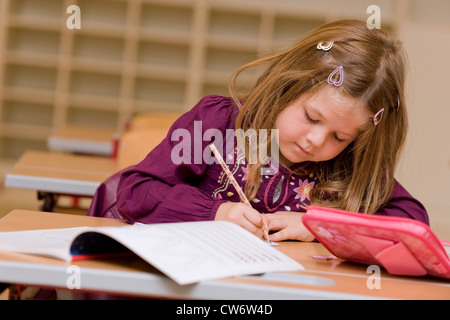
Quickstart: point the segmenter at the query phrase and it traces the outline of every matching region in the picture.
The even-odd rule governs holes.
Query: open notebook
[[[371,215],[367,215],[317,206],[310,206],[302,219],[303,223],[326,248],[337,257],[346,260],[371,265],[377,265],[386,269],[389,273],[398,275],[419,276],[428,275],[450,279],[450,242],[441,241],[428,226],[421,222],[406,218]]]
[[[178,283],[183,285],[223,277],[270,272],[302,270],[303,266],[260,239],[238,226],[228,222],[220,221],[204,221],[200,222],[185,222],[145,225],[139,224],[117,227],[101,227],[93,228],[87,227],[7,232],[0,232],[0,250],[18,252],[52,257],[71,262],[77,259],[108,256],[133,252],[140,257]]]

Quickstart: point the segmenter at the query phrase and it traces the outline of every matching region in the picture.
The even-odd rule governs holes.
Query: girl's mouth
[[[297,144],[296,145],[299,151],[305,155],[310,156],[311,156],[311,153],[306,150]]]

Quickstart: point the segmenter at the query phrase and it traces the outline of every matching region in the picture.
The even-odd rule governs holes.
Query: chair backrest
[[[121,136],[119,143],[117,155],[117,165],[118,169],[122,169],[138,163],[144,159],[146,155],[162,141],[166,137],[168,130],[167,128],[143,128],[143,129],[128,131]]]
[[[153,129],[163,129],[168,130],[175,121],[179,118],[181,114],[177,113],[144,113],[133,116],[128,125],[128,130],[131,131],[150,128]]]
[[[118,211],[116,203],[117,197],[117,189],[120,177],[122,173],[126,169],[124,169],[117,172],[100,184],[95,193],[88,210],[87,215],[90,216],[119,219],[124,219],[122,215]]]

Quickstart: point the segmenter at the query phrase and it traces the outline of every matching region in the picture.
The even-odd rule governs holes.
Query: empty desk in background
[[[58,194],[92,197],[100,184],[117,171],[117,166],[116,161],[112,158],[41,151],[27,151],[21,157],[10,172],[5,176],[5,186],[14,188],[33,189],[38,191],[41,198],[45,198],[43,210],[51,211],[53,206],[53,195]]]
[[[49,150],[56,151],[63,151],[75,153],[105,156],[112,156],[114,153],[114,140],[117,139],[117,131],[103,128],[95,128],[71,125],[68,125],[50,135],[47,140],[47,146]]]
[[[0,252],[0,282],[67,289],[68,271],[68,266],[75,265],[81,270],[81,289],[88,291],[102,292],[144,297],[159,297],[175,299],[267,299],[271,300],[282,299],[375,299],[382,298],[405,299],[450,299],[450,282],[442,279],[423,277],[398,277],[381,272],[380,289],[369,289],[366,282],[371,274],[366,273],[367,266],[336,260],[319,260],[312,257],[316,255],[326,255],[330,253],[319,243],[306,243],[294,241],[281,242],[278,249],[303,265],[306,270],[286,273],[271,273],[260,275],[252,275],[205,281],[192,285],[180,286],[137,257],[132,257],[102,260],[82,260],[69,263],[55,259],[16,253]],[[0,231],[12,231],[87,226],[99,227],[125,224],[121,221],[102,218],[34,211],[14,210],[0,220]]]
[[[120,139],[120,136],[128,131],[151,129],[154,132],[160,131],[166,134],[172,124],[180,115],[168,113],[148,114],[144,113],[133,117],[123,132],[120,135],[117,130],[102,128],[98,128],[75,125],[68,125],[51,134],[47,140],[47,146],[50,151],[60,151],[83,154],[87,154],[103,156],[114,156],[116,151],[117,143]]]
[[[92,197],[100,184],[116,172],[139,162],[167,136],[167,128],[143,128],[125,132],[120,139],[116,157],[104,157],[49,151],[26,151],[17,162],[11,172],[6,175],[5,186],[9,187],[38,190],[39,198],[44,198],[44,205],[42,209],[46,211],[51,211],[53,207],[55,194]]]

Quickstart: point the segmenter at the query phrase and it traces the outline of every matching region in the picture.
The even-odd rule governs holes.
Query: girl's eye
[[[312,118],[311,117],[305,109],[305,118],[311,123],[316,124],[320,121]],[[345,140],[338,137],[339,136],[335,133],[334,132],[333,137],[338,143],[342,143],[346,141]]]
[[[309,114],[305,111],[305,116],[308,121],[312,123],[318,123],[319,121],[320,120],[315,120],[311,118]]]

